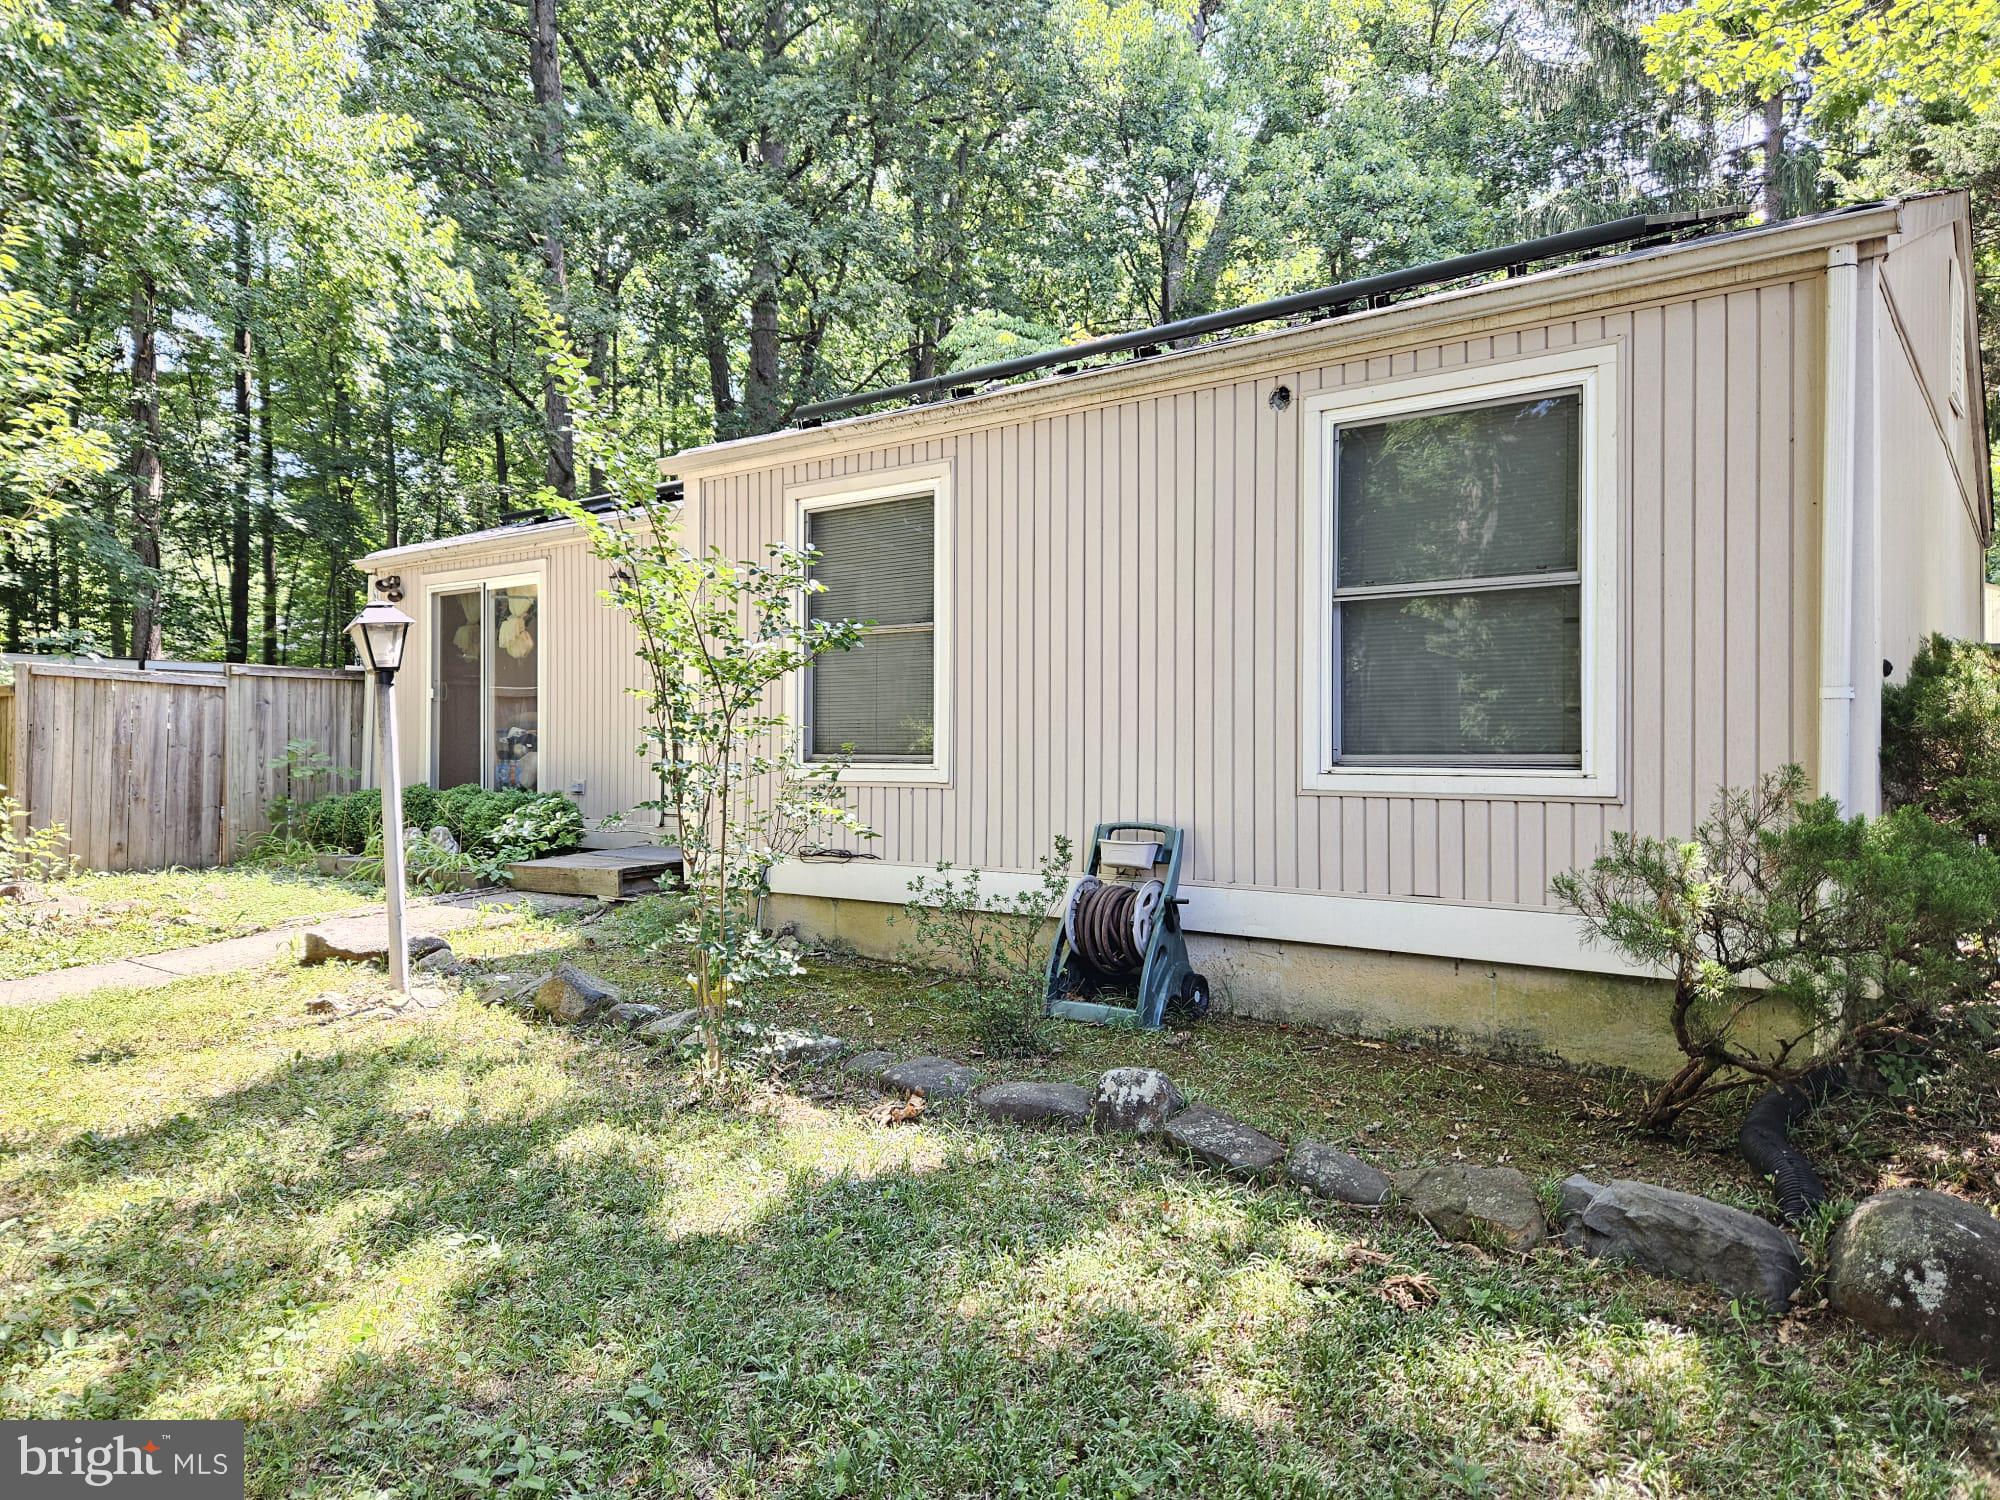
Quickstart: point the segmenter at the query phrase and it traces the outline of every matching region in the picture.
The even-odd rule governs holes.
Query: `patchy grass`
[[[698,1103],[681,1073],[635,1043],[530,1024],[464,999],[400,1021],[326,1020],[305,1007],[356,974],[278,969],[0,1014],[0,1401],[7,1415],[247,1417],[255,1496],[451,1496],[491,1493],[796,1496],[1750,1493],[1947,1495],[1988,1486],[1997,1419],[1993,1391],[1819,1317],[1756,1325],[1685,1289],[1545,1251],[1517,1261],[1446,1246],[1412,1225],[1222,1182],[1134,1144],[984,1127],[947,1107],[890,1127],[829,1069],[726,1108]],[[1457,1151],[1552,1176],[1586,1162],[1755,1194],[1719,1157],[1628,1140],[1588,1082],[1272,1027],[1220,1023],[1190,1042],[1064,1029],[1061,1055],[1019,1072],[1084,1077],[1109,1059],[1163,1061],[1191,1089],[1267,1127],[1353,1141],[1390,1163]],[[777,1002],[788,1015],[897,1048],[955,1044],[955,1017],[933,1014],[922,977],[880,967],[818,963]],[[465,934],[457,947],[497,966],[566,948],[640,992],[674,999],[675,976],[620,944],[616,925],[529,920]]]
[[[317,876],[240,866],[223,869],[114,874],[85,873],[34,889],[24,902],[0,901],[0,979],[13,979],[78,965],[181,948],[264,930],[290,920],[319,918],[369,905],[372,898],[355,886]]]

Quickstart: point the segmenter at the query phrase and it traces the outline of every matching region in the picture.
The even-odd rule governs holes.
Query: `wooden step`
[[[522,862],[509,866],[510,884],[517,890],[547,894],[587,896],[603,900],[658,893],[660,876],[679,873],[682,862],[678,847],[649,845],[610,849],[596,849]]]

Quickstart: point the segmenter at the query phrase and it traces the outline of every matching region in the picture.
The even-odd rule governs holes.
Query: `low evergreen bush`
[[[1971,837],[2000,845],[2000,654],[1985,644],[1932,635],[1920,648],[1905,679],[1883,689],[1881,764],[1884,796],[1891,806],[1916,808],[1940,823],[1959,828]]]
[[[1804,774],[1793,765],[1747,789],[1726,789],[1692,839],[1670,840],[1617,832],[1592,866],[1555,877],[1553,889],[1608,945],[1671,979],[1670,1025],[1687,1062],[1647,1096],[1638,1117],[1649,1128],[1668,1130],[1690,1106],[1727,1091],[1792,1082],[1811,1067],[1869,1054],[1927,1030],[1945,1009],[1982,996],[1995,978],[1996,929],[2000,929],[2000,856],[1910,807],[1874,820],[1846,817],[1830,798],[1809,796]]]

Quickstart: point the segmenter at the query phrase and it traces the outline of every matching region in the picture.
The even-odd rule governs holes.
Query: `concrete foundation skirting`
[[[1217,1012],[1322,1027],[1344,1034],[1389,1039],[1413,1037],[1486,1055],[1663,1076],[1681,1061],[1669,1028],[1667,984],[1660,980],[1271,940],[1193,933],[1188,940],[1192,962],[1211,980]],[[910,926],[888,921],[900,908],[880,902],[782,894],[769,897],[767,922],[796,925],[802,936],[846,944],[865,957],[896,958],[910,939]]]

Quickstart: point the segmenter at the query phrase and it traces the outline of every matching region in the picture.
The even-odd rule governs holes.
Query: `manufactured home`
[[[794,861],[775,872],[774,917],[882,953],[898,939],[884,918],[938,861],[1020,881],[1061,835],[1083,844],[1095,823],[1136,818],[1184,830],[1183,924],[1220,1009],[1378,1033],[1441,1032],[1482,1048],[1652,1069],[1671,1053],[1657,996],[1553,903],[1551,877],[1591,860],[1612,833],[1686,834],[1719,789],[1793,761],[1851,809],[1877,808],[1878,691],[1931,631],[1980,636],[1991,507],[1965,196],[1938,193],[1749,229],[1698,216],[1631,221],[805,410],[797,428],[685,451],[667,461],[690,542],[749,559],[774,542],[811,543],[827,588],[811,607],[871,622],[860,649],[826,661],[791,688],[805,756],[853,752],[846,780],[873,839],[862,857]],[[419,621],[397,688],[407,778],[537,786],[574,794],[592,821],[644,800],[632,630],[600,597],[608,574],[571,523],[538,521],[368,556],[362,567]],[[622,837],[659,837],[643,816]]]

